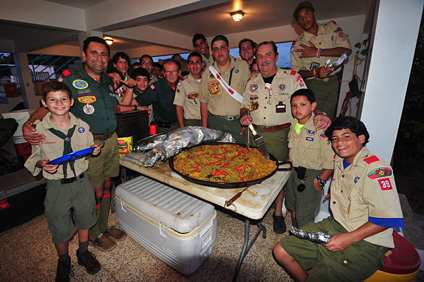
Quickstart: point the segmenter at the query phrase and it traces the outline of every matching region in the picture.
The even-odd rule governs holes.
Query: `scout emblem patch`
[[[79,127],[78,130],[79,133],[84,133],[85,132],[85,128],[83,127]]]
[[[287,86],[283,83],[278,86],[281,91],[284,91],[286,87]]]
[[[194,92],[193,93],[189,93],[187,96],[187,97],[189,100],[193,100],[196,105],[197,105],[197,103],[196,99],[198,98],[199,94]]]
[[[313,141],[315,139],[311,137],[306,137],[306,140],[309,141]]]
[[[307,130],[307,134],[309,135],[313,135],[312,136],[316,134],[316,131],[311,130]]]
[[[249,88],[250,91],[253,92],[257,90],[258,89],[258,85],[256,84],[251,84]]]
[[[153,91],[155,88],[156,87],[152,84],[151,83],[150,87]]]
[[[78,97],[78,101],[81,103],[88,104],[92,104],[90,103],[96,102],[96,97],[92,95],[88,95],[86,96],[82,96]]]
[[[208,89],[211,95],[216,95],[220,90],[219,86],[219,82],[217,81],[213,81],[208,83]]]
[[[354,181],[355,184],[359,181],[360,177],[356,177],[355,176]]]
[[[238,90],[242,90],[240,89],[242,88],[240,84],[237,86]]]
[[[83,108],[84,113],[89,115],[93,114],[95,109],[94,108],[92,105],[88,104],[86,104]]]
[[[259,105],[257,101],[252,103],[249,105],[249,111],[251,112],[257,110],[259,107]]]
[[[310,70],[313,70],[319,68],[320,64],[317,62],[313,62],[312,64],[311,62]]]
[[[239,71],[239,69],[237,69],[236,68],[235,73],[238,73]]]
[[[212,72],[209,72],[210,76],[210,79],[214,79],[215,78]]]
[[[88,83],[86,81],[79,79],[77,79],[72,82],[73,87],[77,89],[86,89],[88,87]]]
[[[321,138],[327,138],[326,134],[324,133],[326,132],[322,132],[320,135]]]
[[[180,81],[176,84],[179,86],[181,86],[181,81]]]
[[[390,179],[387,178],[383,178],[378,180],[380,187],[383,191],[388,190],[392,190],[393,188],[391,184]]]
[[[371,179],[375,179],[383,177],[391,176],[392,174],[392,169],[388,167],[379,167],[381,168],[377,168],[369,172],[367,176]]]

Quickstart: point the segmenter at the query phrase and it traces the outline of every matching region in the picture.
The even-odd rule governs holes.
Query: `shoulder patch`
[[[369,164],[370,164],[372,163],[381,160],[376,156],[375,155],[368,157],[363,160]]]
[[[68,69],[64,71],[62,72],[64,73],[62,73],[65,77],[70,75],[71,74],[69,70]]]
[[[180,80],[181,82],[185,80],[187,77],[182,77],[184,78],[180,78]]]
[[[393,171],[391,168],[387,167],[380,167],[371,171],[367,174],[368,178],[373,179],[375,179],[383,177],[387,177],[392,176],[393,172]]]
[[[154,84],[151,84],[150,87],[153,91],[155,88]]]
[[[298,73],[294,70],[291,70],[290,75],[295,75]]]
[[[337,24],[336,21],[333,20],[331,21],[333,24]]]
[[[327,138],[326,134],[324,133],[326,132],[322,132],[320,135],[321,138]]]

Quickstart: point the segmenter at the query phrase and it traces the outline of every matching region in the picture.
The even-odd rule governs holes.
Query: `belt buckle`
[[[234,116],[227,116],[227,120],[229,121],[233,121],[234,120]]]

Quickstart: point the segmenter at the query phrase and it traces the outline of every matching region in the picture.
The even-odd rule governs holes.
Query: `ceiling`
[[[88,15],[97,15],[96,10],[102,15],[96,30],[102,32],[105,36],[110,35],[115,39],[111,50],[124,50],[134,48],[153,46],[168,46],[183,50],[191,49],[191,37],[196,33],[200,32],[210,38],[218,34],[245,34],[247,38],[249,31],[265,29],[282,26],[291,26],[295,29],[299,29],[293,20],[292,13],[300,0],[240,0],[236,1],[216,0],[166,0],[175,7],[169,9],[155,10],[153,3],[160,3],[156,1],[136,0],[127,0],[113,1],[129,5],[124,7],[117,6],[108,0],[18,0],[21,4],[37,1],[44,7],[60,8],[64,11],[78,12],[82,11],[88,23]],[[35,20],[31,22],[24,17],[14,19],[10,12],[6,18],[0,11],[0,41],[13,42],[15,49],[20,52],[33,52],[57,44],[72,46],[78,46],[78,34],[83,31],[68,26],[62,27],[52,24],[34,24]],[[314,3],[318,21],[367,14],[371,0],[342,1],[338,0],[321,0]],[[115,17],[131,8],[135,3],[140,10],[143,6],[155,12],[129,18]],[[246,14],[241,22],[233,22],[228,13],[240,9]],[[183,38],[184,43],[173,40],[167,44],[166,38],[177,35]],[[151,33],[156,31],[161,32],[156,39]],[[150,30],[148,37],[143,30]],[[10,0],[0,0],[0,5],[5,2]],[[173,5],[181,1],[181,5]],[[46,16],[41,12],[40,17]]]

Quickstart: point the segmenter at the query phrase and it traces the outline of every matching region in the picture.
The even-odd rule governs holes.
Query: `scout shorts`
[[[72,237],[76,230],[76,228],[81,229],[88,229],[95,225],[97,219],[96,212],[94,188],[86,174],[85,177],[68,184],[62,184],[60,180],[47,180],[46,195],[44,203],[45,209],[45,215],[47,219],[49,229],[52,235],[52,239],[55,244],[61,244],[66,242]],[[71,214],[71,207],[73,209],[73,213],[74,223]]]
[[[300,178],[298,179],[296,171],[293,171],[286,185],[285,204],[288,210],[296,212],[295,215],[295,223],[293,223],[294,226],[299,227],[304,226],[314,221],[314,218],[320,203],[321,189],[318,192],[314,186],[314,180],[317,176],[321,174],[321,170],[306,169],[304,177],[308,182],[304,184],[306,188],[300,193],[297,188],[302,183]]]
[[[119,174],[119,155],[117,135],[115,132],[111,137],[104,141],[98,140],[94,141],[95,145],[99,145],[102,146],[101,153],[97,156],[89,158],[89,165],[87,173],[90,177],[90,179],[95,188],[103,186],[105,177],[117,177]]]
[[[308,240],[298,238],[293,235],[284,238],[279,242],[286,252],[296,260],[304,270],[310,270],[306,281],[326,281],[330,282],[347,281],[362,281],[373,274],[374,272],[383,267],[383,263],[384,255],[388,248],[386,248],[372,244],[363,240],[353,244],[345,250],[334,252],[327,250],[322,244],[314,243]],[[308,224],[301,229],[312,231],[318,231],[326,233],[333,236],[340,233],[347,233],[346,229],[337,222],[331,216],[320,222]]]

